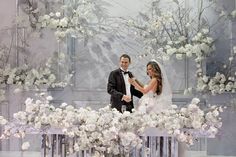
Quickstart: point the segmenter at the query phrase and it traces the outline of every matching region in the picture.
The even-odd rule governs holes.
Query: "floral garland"
[[[2,134],[1,139],[5,139],[12,135],[23,138],[27,132],[27,128],[32,128],[45,131],[51,128],[56,128],[68,136],[76,139],[72,149],[74,152],[86,149],[94,148],[98,154],[104,153],[117,155],[123,152],[128,153],[135,147],[140,149],[142,145],[142,141],[139,136],[142,135],[146,128],[155,127],[166,132],[170,135],[175,136],[178,140],[191,145],[194,141],[194,131],[210,137],[215,137],[222,125],[221,119],[219,116],[223,110],[221,106],[212,106],[204,111],[200,109],[198,105],[200,101],[198,98],[194,98],[188,106],[178,109],[177,106],[173,105],[171,110],[161,112],[157,114],[153,113],[147,114],[140,111],[135,111],[132,113],[126,111],[122,114],[115,109],[110,109],[110,106],[102,108],[97,111],[87,108],[81,108],[77,109],[63,102],[59,108],[55,108],[50,102],[53,98],[51,96],[47,96],[44,92],[39,95],[41,99],[35,100],[31,98],[27,98],[25,102],[26,107],[25,111],[20,111],[13,114],[14,121],[9,123],[0,116],[0,121],[2,124],[6,124],[4,133]]]

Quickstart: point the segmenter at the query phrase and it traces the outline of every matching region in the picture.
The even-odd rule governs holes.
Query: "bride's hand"
[[[128,80],[130,84],[135,85],[135,78],[129,78]]]

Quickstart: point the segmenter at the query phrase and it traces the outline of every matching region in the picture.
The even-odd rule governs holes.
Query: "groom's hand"
[[[122,100],[124,100],[126,102],[130,102],[132,100],[131,97],[132,96],[127,95],[123,95]]]

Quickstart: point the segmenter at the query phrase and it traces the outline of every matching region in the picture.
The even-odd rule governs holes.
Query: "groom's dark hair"
[[[130,63],[131,63],[131,57],[130,56],[126,54],[122,54],[120,57],[120,61],[122,57],[124,58],[128,58]]]

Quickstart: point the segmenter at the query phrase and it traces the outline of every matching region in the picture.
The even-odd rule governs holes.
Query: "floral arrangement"
[[[233,49],[233,51],[230,56],[228,64],[225,64],[223,70],[227,72],[224,74],[225,73],[216,72],[215,76],[213,77],[208,76],[203,74],[202,70],[199,68],[198,67],[197,74],[197,86],[196,90],[202,92],[210,91],[213,95],[220,94],[227,92],[235,93],[236,87],[236,83],[235,78],[236,72],[234,72],[235,70],[235,66],[233,62],[235,58],[236,52],[236,46],[234,46]],[[188,93],[188,90],[185,92]]]
[[[47,63],[40,63],[40,65],[31,65],[27,64],[19,65],[17,63],[13,66],[11,59],[12,55],[12,51],[14,47],[13,40],[7,45],[0,42],[0,103],[6,99],[5,96],[6,86],[10,85],[14,85],[16,89],[14,92],[19,92],[22,90],[26,90],[33,89],[38,90],[41,88],[49,88],[64,87],[68,85],[73,74],[74,73],[71,69],[70,58],[67,53],[61,52],[55,52],[49,59],[45,61]],[[25,37],[20,37],[21,34],[19,32],[19,37],[22,43],[29,44],[27,40],[29,35],[40,33],[38,28],[40,27],[38,21],[40,14],[45,11],[47,5],[51,5],[56,3],[60,4],[60,2],[53,1],[49,0],[44,1],[34,1],[26,0],[19,2],[19,6],[24,13],[16,18],[16,23],[19,28],[25,28]],[[27,46],[23,47],[17,45],[16,49],[20,52],[28,52],[31,51],[27,49]],[[23,58],[26,63],[28,62],[28,58]],[[11,35],[13,39],[15,34],[13,32]]]
[[[109,106],[102,108],[97,111],[86,108],[81,108],[77,109],[63,102],[59,108],[55,108],[50,102],[53,98],[44,93],[40,93],[38,101],[28,97],[25,102],[25,111],[19,111],[13,115],[15,121],[7,123],[7,125],[5,120],[2,124],[6,124],[4,134],[3,132],[1,139],[5,139],[12,135],[16,137],[24,137],[28,128],[32,128],[46,132],[52,128],[56,128],[66,135],[72,138],[75,138],[75,142],[73,146],[73,152],[93,148],[97,154],[103,154],[103,153],[116,155],[124,153],[125,154],[129,153],[134,147],[141,148],[143,142],[140,137],[144,132],[146,128],[155,127],[166,132],[171,135],[175,136],[180,141],[185,142],[188,144],[193,144],[196,132],[209,136],[214,137],[222,125],[221,119],[219,116],[223,111],[222,107],[212,106],[205,111],[201,110],[198,105],[200,101],[198,98],[194,98],[188,106],[178,109],[177,106],[173,105],[171,110],[166,111],[159,113],[152,113],[148,114],[139,111],[135,111],[132,113],[126,111],[122,114],[115,109],[111,109]]]
[[[213,39],[210,35],[209,26],[205,23],[201,23],[202,18],[202,14],[205,8],[200,8],[200,14],[198,18],[192,17],[190,16],[194,10],[187,9],[178,1],[171,1],[176,5],[172,6],[173,11],[166,11],[165,8],[160,7],[161,1],[153,1],[149,12],[144,13],[140,13],[139,20],[129,20],[127,25],[133,29],[134,33],[144,41],[145,47],[147,53],[140,56],[145,56],[149,54],[155,54],[161,56],[163,60],[169,60],[171,55],[175,55],[177,59],[182,59],[184,54],[188,57],[196,56],[196,61],[202,61],[203,57],[209,55],[214,49]]]
[[[9,85],[14,84],[17,86],[23,86],[27,89],[31,86],[33,85],[38,86],[42,84],[45,84],[50,85],[54,83],[56,79],[55,75],[51,73],[50,69],[46,68],[45,69],[41,68],[37,69],[39,70],[29,68],[29,66],[28,65],[24,65],[20,67],[15,68],[11,68],[9,64],[8,66],[7,66],[3,69],[1,69],[1,79],[0,83],[3,84],[7,84]]]
[[[144,42],[146,53],[140,55],[141,58],[150,55],[160,58],[167,62],[173,54],[178,59],[183,59],[185,56],[194,58],[197,67],[196,76],[197,80],[196,91],[201,92],[210,92],[213,94],[220,94],[224,92],[235,92],[234,74],[229,76],[232,72],[233,62],[235,59],[235,46],[229,58],[229,63],[230,65],[228,69],[224,65],[224,71],[231,72],[226,74],[217,72],[214,78],[204,74],[203,65],[205,59],[213,53],[215,49],[215,39],[211,36],[211,32],[215,23],[210,25],[204,15],[207,9],[214,8],[217,13],[219,13],[219,18],[216,23],[221,20],[231,19],[236,17],[236,9],[229,14],[220,8],[216,8],[215,1],[206,1],[200,0],[197,11],[191,8],[186,8],[183,3],[177,0],[169,2],[172,4],[168,7],[173,7],[172,11],[168,11],[163,7],[161,7],[161,1],[152,1],[150,9],[144,13],[139,13],[139,20],[129,19],[127,25],[133,32],[140,39]],[[185,94],[190,93],[194,90],[191,86],[190,88],[185,90]],[[219,77],[225,77],[225,81],[221,80]]]
[[[68,85],[73,74],[72,75],[73,72],[69,73],[68,69],[66,69],[67,71],[67,75],[66,73],[62,79],[61,77],[61,82],[56,75],[55,67],[60,67],[60,63],[65,61],[66,57],[67,56],[61,55],[59,55],[64,57],[61,57],[55,58],[57,57],[51,58],[49,58],[45,66],[42,66],[38,68],[33,68],[26,64],[18,67],[13,68],[8,64],[0,68],[0,84],[2,88],[0,90],[0,102],[4,101],[5,99],[5,87],[8,85],[15,85],[16,87],[15,92],[20,92],[23,88],[24,90],[35,89],[40,89],[43,85],[43,88],[47,88],[64,87]],[[58,65],[53,65],[56,64]]]
[[[107,16],[105,11],[104,6],[109,5],[102,0],[76,0],[78,1],[73,0],[69,0],[59,8],[55,10],[59,10],[48,14],[43,15],[38,17],[38,22],[41,28],[49,28],[53,30],[55,30],[55,35],[58,40],[62,39],[69,35],[72,37],[77,38],[82,37],[86,39],[90,37],[95,35],[102,30],[105,30],[105,26],[104,21],[105,20]]]

